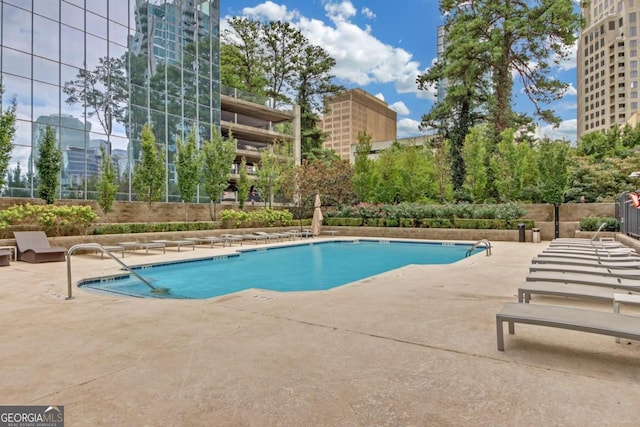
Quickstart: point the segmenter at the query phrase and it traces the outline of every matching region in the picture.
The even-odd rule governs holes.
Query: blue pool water
[[[210,298],[252,288],[283,291],[325,290],[410,264],[449,264],[464,258],[471,245],[466,244],[363,240],[352,241],[322,242],[265,249],[243,250],[237,255],[221,256],[183,262],[142,267],[134,270],[157,287],[170,288],[170,293],[161,297],[170,298]],[[89,281],[79,284],[87,288],[136,296],[155,297],[160,296],[150,292],[150,288],[134,276]],[[479,247],[473,253],[483,250]]]

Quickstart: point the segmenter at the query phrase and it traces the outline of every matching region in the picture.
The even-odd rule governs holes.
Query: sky
[[[337,82],[349,89],[360,88],[385,101],[398,115],[397,137],[401,138],[422,135],[418,128],[422,115],[429,111],[435,100],[435,91],[419,91],[415,82],[418,75],[425,72],[437,58],[437,26],[444,24],[437,0],[314,0],[220,0],[221,29],[226,28],[226,19],[233,16],[243,16],[254,19],[287,21],[300,30],[312,44],[323,47],[336,61],[336,67],[332,70]],[[571,85],[563,98],[550,105],[562,122],[557,128],[541,123],[542,134],[554,139],[576,140],[577,112],[575,45],[572,50],[570,59],[553,69],[553,76]],[[531,113],[533,108],[521,93],[516,78],[514,109],[519,112]]]

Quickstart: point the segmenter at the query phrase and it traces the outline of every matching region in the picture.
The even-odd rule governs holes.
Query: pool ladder
[[[85,243],[83,244],[78,244],[71,247],[67,252],[67,264],[68,294],[66,299],[72,299],[72,290],[71,267],[71,256],[76,250],[83,249],[89,249],[98,250],[107,255],[117,262],[127,271],[135,276],[154,291],[160,290],[155,287],[146,279],[137,273],[122,261],[110,252],[106,250],[103,246],[97,243]]]
[[[468,249],[465,255],[465,257],[467,257],[471,255],[475,249],[481,247],[485,248],[486,252],[486,256],[490,256],[492,247],[490,241],[486,239],[482,239],[472,245],[470,249]]]

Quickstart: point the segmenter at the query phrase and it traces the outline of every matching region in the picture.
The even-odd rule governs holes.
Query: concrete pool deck
[[[637,426],[640,397],[640,343],[626,340],[616,345],[615,338],[538,326],[516,325],[516,335],[505,335],[505,352],[496,351],[495,314],[506,301],[516,301],[516,286],[525,279],[531,259],[547,244],[494,242],[492,257],[481,253],[452,265],[409,266],[327,291],[287,293],[252,290],[208,300],[159,300],[100,295],[75,287],[73,300],[64,300],[67,290],[66,263],[30,264],[19,262],[0,268],[0,322],[3,328],[0,361],[0,405],[65,405],[66,426],[245,426],[494,425]],[[195,250],[127,254],[124,261],[132,265],[226,253],[235,248],[199,247]],[[73,281],[118,272],[118,264],[94,254],[72,256]],[[537,297],[535,303],[569,305],[611,311],[610,304]],[[622,312],[640,314],[640,309],[624,305]]]

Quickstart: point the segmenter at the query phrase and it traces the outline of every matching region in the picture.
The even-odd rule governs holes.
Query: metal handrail
[[[470,249],[466,252],[465,257],[466,257],[470,256],[473,251],[481,245],[485,245],[483,247],[485,248],[486,252],[486,256],[490,256],[492,247],[490,241],[486,239],[482,239],[472,245]]]
[[[78,244],[71,247],[67,252],[67,267],[68,289],[68,295],[66,299],[72,299],[72,290],[71,267],[71,256],[77,249],[93,249],[102,251],[102,253],[106,254],[121,265],[122,267],[135,276],[154,291],[159,291],[159,288],[154,287],[149,281],[134,271],[127,265],[110,252],[106,250],[103,246],[97,243],[85,243],[83,244]]]
[[[603,222],[598,229],[594,235],[591,240],[594,241],[596,241],[596,239],[599,233],[607,226],[607,222]]]

